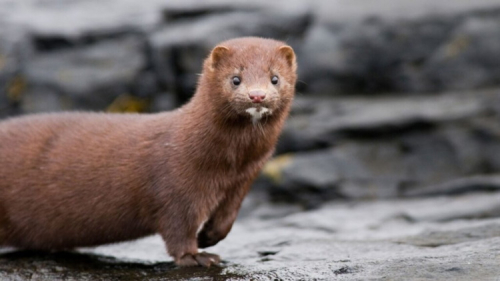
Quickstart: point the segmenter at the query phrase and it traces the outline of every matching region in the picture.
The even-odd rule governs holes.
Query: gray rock
[[[39,38],[61,38],[69,41],[78,40],[88,35],[113,34],[129,30],[147,30],[159,24],[162,20],[161,9],[165,5],[165,1],[152,0],[141,3],[133,1],[124,1],[108,0],[97,2],[75,1],[70,2],[58,0],[47,3],[41,0],[28,0],[21,3],[16,1],[4,0],[0,2],[0,15],[3,22],[18,26],[22,26]]]
[[[171,93],[162,93],[155,95],[155,96],[152,102],[152,106],[151,110],[152,112],[156,112],[167,111],[175,109],[177,106],[177,102],[174,95]]]
[[[20,280],[111,280],[119,279],[132,280],[165,280],[169,281],[182,280],[206,280],[206,278],[218,278],[220,275],[227,276],[224,280],[230,279],[232,277],[236,278],[242,276],[227,274],[222,274],[222,268],[214,267],[210,269],[198,268],[178,268],[171,262],[167,263],[149,264],[139,263],[131,261],[124,261],[109,257],[95,255],[66,252],[53,253],[30,251],[8,253],[0,256],[1,263],[0,268],[0,278],[7,281]]]
[[[437,207],[430,206],[420,209],[406,210],[402,216],[411,222],[446,222],[463,219],[473,220],[491,218],[496,218],[500,216],[500,208],[498,192],[491,193],[490,198],[483,196],[484,192],[478,194],[477,193],[454,197],[452,201],[446,197],[438,197],[437,201],[441,201],[442,206]],[[481,200],[480,204],[476,203]]]
[[[371,98],[356,98],[334,99],[297,97],[291,116],[287,124],[287,129],[300,131],[304,137],[319,140],[337,140],[340,134],[348,133],[373,135],[406,130],[421,126],[432,125],[465,120],[474,116],[485,114],[492,110],[495,101],[500,95],[499,91],[482,91],[477,94],[470,94],[466,93],[458,94],[452,93],[444,94],[438,97],[421,97],[393,98],[389,97]]]
[[[444,136],[438,134],[418,133],[412,133],[401,136],[396,136],[391,140],[352,141],[339,143],[335,148],[320,151],[286,154],[270,162],[264,169],[264,175],[271,179],[268,188],[276,200],[298,201],[307,205],[315,205],[321,201],[338,198],[383,198],[405,196],[404,190],[416,190],[427,185],[453,179],[469,171],[467,165],[458,161],[453,143]],[[275,164],[282,163],[283,159],[288,159],[286,164]]]
[[[340,1],[331,1],[326,0],[318,1],[315,5],[319,20],[330,23],[353,22],[359,22],[367,18],[380,18],[390,20],[414,20],[428,16],[442,17],[460,15],[468,12],[493,10],[498,6],[498,2],[490,0],[478,0],[473,2],[466,0],[457,0],[452,3],[444,0],[430,0],[408,1],[386,0],[380,0],[376,2],[368,2],[361,0],[354,0],[346,2]]]
[[[403,238],[405,239],[396,240],[396,242],[425,247],[435,247],[466,242],[497,237],[500,237],[500,225],[496,222],[491,224],[485,225],[478,227],[465,228],[453,231],[450,230],[446,231],[425,231],[416,236]]]
[[[500,73],[500,59],[497,59],[496,52],[500,46],[500,36],[496,31],[500,28],[500,24],[497,19],[499,15],[492,11],[490,14],[486,13],[474,15],[466,18],[457,26],[444,44],[437,49],[433,55],[428,58],[428,62],[423,67],[423,72],[427,79],[433,82],[435,90],[448,89],[458,90],[492,86],[497,85],[500,81],[499,77]]]
[[[486,159],[484,164],[487,173],[493,172],[500,171],[500,157],[497,156],[500,155],[500,126],[497,125],[500,120],[500,113],[497,111],[495,115],[493,115],[493,121],[491,122],[488,120],[481,120],[476,123],[476,127],[474,132],[481,146],[480,155]],[[494,104],[499,104],[494,101],[493,100]]]
[[[335,2],[324,0],[308,3],[304,0],[271,2],[262,0],[249,2],[244,0],[180,1],[150,0],[140,4],[133,1],[104,0],[98,3],[77,1],[51,1],[50,5],[40,0],[15,1],[3,0],[0,4],[1,27],[11,31],[22,30],[29,33],[30,41],[38,51],[62,51],[125,35],[140,34],[153,38],[155,68],[165,87],[179,93],[180,101],[184,101],[192,94],[201,60],[213,45],[228,38],[249,35],[257,35],[287,40],[297,51],[300,67],[300,90],[310,93],[381,92],[423,92],[456,89],[470,89],[498,85],[499,64],[495,55],[500,39],[496,32],[499,3],[490,0],[466,1],[432,1],[426,0],[407,2],[384,0],[384,4],[375,4],[363,1]]]
[[[498,171],[493,153],[499,142],[498,119],[494,113],[495,101],[500,97],[497,91],[493,90],[474,95],[449,93],[440,96],[393,98],[358,98],[330,99],[298,97],[278,147],[278,155],[289,152],[296,152],[291,157],[287,154],[268,165],[263,174],[270,179],[267,186],[275,199],[297,201],[311,205],[328,199],[343,198],[385,198],[429,193],[438,185],[464,176]],[[472,185],[467,191],[475,190]],[[282,159],[288,159],[285,166]],[[332,145],[333,149],[323,148]]]
[[[106,41],[90,46],[53,53],[37,55],[30,64],[26,66],[26,78],[29,82],[29,86],[36,92],[38,87],[52,89],[76,102],[82,107],[99,109],[110,103],[112,99],[123,93],[127,93],[145,66],[146,60],[142,51],[143,45],[139,38],[129,37],[128,38]]]
[[[62,96],[60,93],[49,88],[39,87],[34,88],[26,91],[23,95],[21,103],[21,108],[23,112],[28,113],[54,112],[68,110],[72,108],[72,104],[71,100],[67,97]]]
[[[355,159],[350,159],[343,154],[336,151],[326,150],[308,153],[298,154],[292,156],[288,155],[281,156],[267,164],[266,168],[264,168],[264,176],[269,179],[268,184],[266,188],[274,200],[278,201],[295,202],[300,202],[306,207],[312,207],[325,200],[337,199],[347,196],[339,192],[339,186],[347,179],[353,179],[366,178],[368,173],[365,167]]]
[[[61,0],[52,1],[48,4],[42,0],[27,0],[22,3],[10,0],[1,0],[0,5],[0,15],[1,21],[12,25],[22,26],[31,32],[38,38],[58,38],[72,42],[78,41],[90,37],[104,37],[129,32],[149,32],[156,28],[166,20],[178,19],[183,17],[187,18],[207,13],[214,13],[239,9],[269,9],[271,2],[260,0],[249,4],[246,0],[216,0],[200,2],[196,0],[173,0],[169,1],[153,0],[142,2],[133,1],[107,0],[96,2],[74,1],[70,2]],[[297,1],[292,5],[287,6],[302,6],[301,1]],[[278,7],[287,1],[279,1],[280,3],[274,4],[273,7]]]
[[[24,76],[22,74],[22,69],[23,61],[25,61],[31,52],[31,47],[28,36],[22,29],[10,26],[5,26],[0,23],[0,118],[18,113],[16,108],[26,88],[26,84]]]
[[[477,175],[469,177],[454,179],[448,182],[445,182],[441,184],[424,187],[417,189],[405,191],[404,194],[406,196],[425,196],[448,195],[467,193],[472,191],[476,192],[483,191],[493,191],[500,190],[500,175]]]
[[[429,11],[428,1],[414,1],[414,3],[391,3],[394,9],[388,8],[382,12],[376,7],[369,8],[369,4],[350,19],[344,15],[339,18],[318,16],[323,20],[318,21],[308,32],[304,45],[299,56],[301,62],[300,75],[304,82],[303,91],[328,94],[334,93],[361,92],[372,94],[376,92],[429,92],[486,87],[498,84],[499,62],[494,53],[500,43],[500,35],[494,32],[498,27],[499,3],[478,3],[463,9],[456,10],[455,3],[448,5],[438,0],[434,8],[440,7],[440,11]],[[342,10],[347,7],[337,7]]]
[[[136,76],[132,86],[130,90],[134,95],[143,98],[149,98],[153,97],[157,95],[161,92],[156,74],[152,71],[144,71]]]
[[[491,114],[500,95],[496,89],[488,91],[480,91],[475,94],[461,93],[463,94],[447,93],[437,97],[413,97],[399,98],[389,97],[367,98],[327,98],[298,96],[295,100],[291,115],[287,122],[284,132],[277,150],[278,154],[289,152],[318,149],[334,145],[344,139],[360,138],[365,139],[369,138],[380,139],[400,135],[406,132],[427,130],[428,131],[437,126],[462,123],[472,118],[489,115],[483,125],[473,123],[472,127],[480,128],[484,127],[485,134],[490,134],[496,130],[485,126],[494,127],[496,123],[495,118]],[[471,137],[471,131],[464,133],[459,126],[457,130],[449,129],[442,130],[454,143],[464,147],[460,157],[471,159],[478,152],[470,150],[464,142],[470,143],[471,139],[478,142],[477,137]],[[482,140],[489,141],[493,150],[496,138],[486,136]]]
[[[438,47],[443,39],[447,37],[451,23],[440,19],[438,20],[420,19],[413,22],[388,22],[381,18],[368,18],[359,23],[338,24],[318,26],[310,31],[304,51],[301,55],[303,61],[313,61],[301,68],[301,77],[308,86],[307,91],[325,93],[332,93],[355,92],[368,92],[395,91],[402,92],[424,90],[432,90],[423,83],[414,70],[423,60],[432,55],[433,50]]]

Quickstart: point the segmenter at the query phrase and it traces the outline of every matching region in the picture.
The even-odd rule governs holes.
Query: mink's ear
[[[229,48],[225,47],[226,46],[218,45],[220,46],[216,46],[212,51],[210,56],[211,58],[211,68],[214,69],[219,65],[224,57],[227,56],[228,52],[229,52]]]
[[[290,46],[281,46],[280,48],[279,46],[278,52],[283,56],[284,56],[289,66],[290,67],[295,71],[297,66],[296,63],[296,58],[295,54],[293,50]]]

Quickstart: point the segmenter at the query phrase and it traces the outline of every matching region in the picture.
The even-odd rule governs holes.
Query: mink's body
[[[155,114],[55,113],[14,118],[0,123],[0,246],[51,250],[96,245],[133,239],[159,232],[165,241],[168,251],[180,266],[199,265],[209,266],[219,262],[218,256],[206,253],[198,253],[198,248],[212,246],[225,237],[230,230],[243,199],[262,166],[271,155],[293,99],[296,67],[293,51],[282,42],[252,37],[229,40],[216,47],[207,59],[195,94],[189,103],[175,111]]]

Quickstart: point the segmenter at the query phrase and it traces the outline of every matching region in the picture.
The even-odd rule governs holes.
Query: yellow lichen
[[[5,67],[6,63],[6,59],[4,55],[0,54],[0,71]]]
[[[57,77],[60,81],[65,82],[69,82],[73,80],[73,76],[71,72],[70,71],[62,70],[57,73]]]
[[[121,113],[125,112],[129,113],[133,113],[146,112],[149,107],[150,103],[148,99],[136,97],[132,96],[128,94],[123,94],[119,96],[108,106],[107,111],[110,112]]]
[[[284,168],[285,168],[293,162],[293,155],[291,154],[284,154],[274,158],[265,165],[262,172],[266,176],[276,183],[280,182],[282,178],[282,172]]]
[[[25,79],[21,76],[16,76],[9,84],[7,88],[7,98],[12,101],[16,102],[21,100],[23,92],[26,90],[26,83]]]
[[[453,39],[450,43],[446,45],[445,50],[446,56],[447,58],[451,58],[455,57],[461,53],[465,50],[466,50],[470,43],[470,38],[464,35],[462,35]]]

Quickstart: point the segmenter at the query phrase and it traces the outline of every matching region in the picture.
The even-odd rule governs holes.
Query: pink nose
[[[260,90],[251,90],[249,93],[249,97],[252,101],[254,103],[260,103],[265,99],[266,95],[266,94],[264,91]]]

